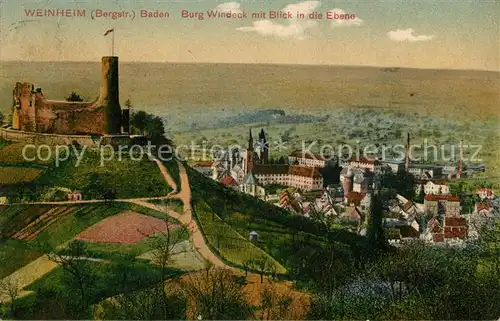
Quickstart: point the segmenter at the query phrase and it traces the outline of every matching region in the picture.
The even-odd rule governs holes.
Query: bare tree
[[[16,301],[19,296],[20,289],[18,280],[11,278],[8,277],[1,280],[0,281],[0,298],[4,298],[8,300],[9,300],[9,305],[10,315],[13,316],[15,315],[16,303]]]
[[[186,283],[185,290],[194,306],[193,312],[195,316],[199,316],[203,319],[214,320],[214,319],[225,320],[238,320],[250,318],[252,314],[252,307],[248,304],[244,289],[245,284],[243,278],[233,274],[230,270],[211,267],[207,267],[206,271],[190,275]]]
[[[260,320],[292,320],[300,318],[300,309],[306,305],[305,297],[296,297],[295,299],[291,289],[283,287],[278,288],[277,283],[270,283],[262,288],[260,295],[260,304],[254,314],[254,318]]]
[[[172,229],[172,225],[166,214],[164,220],[166,229],[160,232],[151,238],[150,247],[151,259],[152,263],[160,268],[160,287],[164,290],[160,292],[163,299],[163,306],[165,319],[168,314],[168,296],[164,289],[168,277],[167,272],[168,265],[172,263],[173,255],[178,254],[185,250],[181,249],[175,253],[175,247],[183,238],[187,234],[187,230],[183,227]]]
[[[260,276],[260,282],[263,283],[265,274],[268,270],[270,265],[270,262],[266,259],[260,259],[253,262],[258,271]]]
[[[66,253],[64,253],[53,251],[47,254],[49,259],[61,266],[65,273],[71,277],[76,284],[80,297],[81,301],[79,306],[83,309],[87,309],[88,299],[88,290],[93,282],[93,277],[89,264],[89,254],[87,251],[86,245],[84,242],[77,240],[73,240],[68,245]]]
[[[245,279],[248,275],[248,273],[250,268],[253,264],[253,261],[249,259],[250,260],[245,260],[242,265],[243,265],[243,268],[245,272]]]

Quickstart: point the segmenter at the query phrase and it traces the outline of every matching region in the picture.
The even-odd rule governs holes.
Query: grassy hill
[[[241,267],[246,260],[253,259],[259,260],[258,253],[252,258],[247,244],[256,246],[269,255],[287,270],[293,269],[296,261],[305,249],[316,249],[325,248],[330,244],[337,244],[337,251],[357,252],[366,246],[365,239],[355,234],[342,230],[328,231],[323,225],[316,223],[305,217],[294,215],[275,206],[248,195],[242,194],[229,189],[217,182],[207,178],[189,167],[188,171],[192,192],[192,199],[195,217],[200,224],[208,242],[222,258],[230,264]],[[259,235],[258,243],[247,242],[250,231],[256,231]],[[244,245],[239,243],[245,241]]]
[[[80,161],[73,153],[68,160],[57,163],[52,151],[52,159],[41,153],[41,160],[33,149],[28,149],[27,160],[22,156],[25,143],[0,144],[0,196],[7,196],[11,202],[28,201],[58,201],[65,200],[66,196],[64,192],[59,192],[57,196],[52,189],[63,188],[82,192],[84,199],[103,199],[103,190],[112,191],[113,198],[129,198],[163,196],[167,195],[172,189],[166,182],[156,164],[144,156],[141,160],[133,159],[128,155],[108,161],[101,162],[100,152],[87,149]],[[178,181],[177,163],[173,162],[165,162],[166,167]]]

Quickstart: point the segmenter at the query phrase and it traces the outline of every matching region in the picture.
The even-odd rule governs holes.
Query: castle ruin
[[[118,57],[114,56],[104,56],[102,60],[100,93],[99,98],[91,102],[75,102],[51,100],[47,99],[40,88],[35,88],[33,84],[17,82],[13,92],[13,106],[12,129],[26,132],[71,135],[120,135],[129,133],[129,109],[122,110],[119,101],[119,90]]]

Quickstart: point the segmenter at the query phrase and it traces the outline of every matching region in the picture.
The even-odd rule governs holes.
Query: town
[[[295,214],[344,227],[363,236],[366,232],[367,220],[370,214],[372,196],[380,177],[386,173],[409,175],[413,194],[404,196],[397,193],[389,202],[383,221],[390,243],[395,244],[416,239],[420,239],[430,243],[443,243],[458,245],[479,235],[477,229],[499,212],[500,203],[493,190],[486,186],[478,185],[474,192],[460,197],[459,192],[452,187],[456,180],[474,180],[474,173],[484,170],[483,166],[463,164],[463,143],[458,164],[426,164],[409,162],[408,146],[405,151],[406,160],[388,160],[359,156],[352,156],[348,159],[317,154],[306,151],[294,151],[287,157],[274,160],[270,158],[269,140],[263,128],[254,141],[254,134],[250,128],[247,150],[232,149],[212,155],[214,160],[193,162],[192,166],[199,172],[236,191],[258,198]],[[322,173],[337,173],[337,178],[327,184]],[[475,200],[470,206],[465,205],[464,198]],[[409,133],[407,143],[409,147]]]

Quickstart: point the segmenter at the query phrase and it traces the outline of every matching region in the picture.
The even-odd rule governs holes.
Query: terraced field
[[[37,168],[17,167],[0,167],[0,185],[7,185],[24,183],[28,183],[33,181],[39,176],[40,176],[43,170]]]
[[[121,210],[105,204],[99,204],[95,205],[80,205],[76,206],[64,205],[59,206],[47,205],[20,205],[4,206],[0,211],[0,217],[1,235],[5,238],[12,238],[27,241],[45,241],[54,246],[56,246],[72,238],[90,225],[94,224],[106,217],[119,213]]]
[[[268,270],[274,270],[278,273],[286,273],[286,269],[277,261],[265,252],[253,244],[246,238],[241,235],[223,221],[220,217],[216,215],[206,203],[202,202],[195,206],[196,216],[199,222],[200,226],[207,241],[211,246],[222,258],[231,263],[240,267],[245,265],[249,262],[259,262],[266,261]]]

